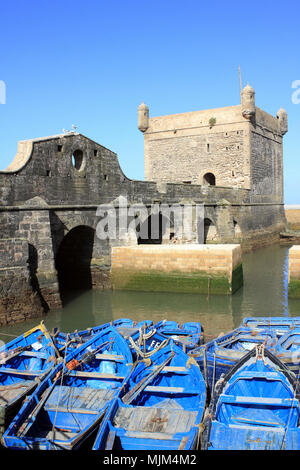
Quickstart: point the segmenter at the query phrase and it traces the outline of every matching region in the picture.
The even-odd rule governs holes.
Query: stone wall
[[[248,154],[249,154],[249,124],[242,118],[240,105],[231,107],[223,108],[150,118],[149,127],[144,134],[145,162],[145,179],[152,181],[156,181],[199,184],[203,184],[203,176],[211,171],[216,177],[216,185],[240,188],[250,188],[250,170]],[[214,125],[209,124],[210,118],[216,119]]]
[[[183,245],[177,246],[173,245],[133,247],[112,247],[111,280],[113,289],[176,292],[215,294],[232,294],[241,286],[243,281],[241,252],[240,245]]]
[[[289,250],[289,262],[288,285],[288,296],[292,298],[300,298],[300,245],[294,245]]]
[[[28,245],[27,240],[23,239],[11,238],[13,239],[0,239],[0,326],[23,321],[29,318],[35,318],[41,316],[44,312],[44,310],[40,296],[32,284],[32,279],[28,267]]]
[[[13,269],[15,279],[22,279],[28,291],[28,305],[39,301],[39,309],[45,311],[61,306],[62,302],[58,265],[63,266],[65,261],[73,258],[71,253],[60,256],[64,242],[68,236],[76,247],[79,233],[95,232],[85,260],[84,250],[81,251],[82,266],[86,264],[91,287],[110,288],[111,246],[137,244],[137,237],[128,234],[128,240],[100,240],[96,235],[96,229],[99,219],[96,212],[99,205],[113,203],[117,210],[120,196],[127,200],[128,208],[133,204],[143,204],[150,211],[152,204],[163,204],[170,207],[174,204],[204,205],[204,217],[213,227],[214,237],[207,243],[239,243],[246,250],[277,240],[285,222],[283,204],[273,201],[273,196],[255,194],[246,188],[236,188],[190,184],[141,181],[131,180],[125,176],[120,167],[115,153],[80,134],[70,134],[37,139],[20,143],[17,157],[7,170],[0,172],[0,216],[1,232],[0,239],[5,247],[6,240],[23,239],[28,261],[19,270]],[[3,299],[11,298],[12,291],[9,287],[10,262],[15,269],[13,253],[10,248],[3,260],[3,276],[8,275],[4,284]],[[14,309],[15,301],[10,303],[5,300],[7,309],[11,306],[10,313],[19,319],[18,308]],[[211,129],[212,135],[227,131],[218,123]],[[164,243],[172,242],[165,233]],[[228,134],[228,139],[239,137]],[[81,153],[81,158],[73,159]],[[184,240],[189,243],[197,240]],[[82,245],[88,240],[82,239]],[[71,273],[71,262],[68,269]],[[70,247],[73,243],[65,244]],[[25,287],[20,290],[25,292]]]

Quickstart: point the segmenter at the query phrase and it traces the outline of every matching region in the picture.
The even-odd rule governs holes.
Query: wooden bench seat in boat
[[[291,398],[281,398],[265,397],[243,396],[239,396],[222,394],[219,398],[219,404],[254,404],[266,406],[272,406],[289,407],[289,408],[293,406],[296,407],[298,406],[298,400]]]
[[[40,375],[42,371],[37,371],[23,370],[6,367],[0,367],[0,373],[11,374],[15,375],[30,376],[38,376]]]
[[[89,387],[60,386],[56,386],[45,403],[45,410],[50,411],[69,412],[71,409],[73,413],[97,414],[114,396],[114,390],[108,389],[97,389]]]
[[[160,386],[154,386],[148,385],[150,386],[145,387],[144,391],[147,392],[155,393],[159,393],[164,392],[162,393],[185,394],[198,394],[198,391],[194,389],[186,389],[183,387]]]
[[[262,372],[256,371],[242,371],[240,375],[239,373],[238,380],[246,379],[250,378],[248,379],[262,378],[268,380],[280,380],[280,378],[278,374],[278,372],[270,372],[260,371]]]
[[[99,354],[101,353],[95,355],[95,359],[101,360],[105,360],[117,362],[123,362],[125,358],[124,357],[123,355],[104,354]]]
[[[135,437],[143,438],[146,433],[150,433],[148,437],[154,438],[154,433],[159,433],[160,437],[156,438],[167,438],[160,435],[163,434],[171,436],[177,433],[187,432],[194,426],[197,415],[197,411],[189,411],[177,408],[164,408],[139,406],[137,407],[120,407],[115,416],[113,425],[117,428],[121,428],[125,430],[127,436],[131,435]]]
[[[125,376],[122,376],[114,374],[103,373],[99,372],[79,371],[74,371],[74,370],[70,372],[69,371],[68,376],[75,377],[92,379],[96,378],[103,379],[110,379],[123,381],[125,378]]]
[[[19,356],[26,357],[34,357],[43,359],[47,359],[49,356],[50,355],[44,352],[36,351],[24,351],[20,353]]]

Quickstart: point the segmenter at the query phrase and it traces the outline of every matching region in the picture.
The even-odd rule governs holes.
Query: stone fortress
[[[20,321],[64,304],[64,293],[70,288],[111,288],[112,246],[140,245],[139,233],[125,241],[117,240],[113,243],[96,237],[96,227],[99,221],[96,212],[99,205],[117,201],[120,196],[127,199],[129,205],[141,203],[149,208],[155,203],[168,205],[179,204],[204,204],[204,243],[241,244],[242,251],[278,241],[286,226],[283,198],[283,137],[287,130],[287,113],[280,108],[275,118],[256,106],[254,90],[248,85],[242,91],[240,104],[236,106],[158,117],[149,117],[149,111],[145,103],[138,107],[138,128],[144,134],[145,157],[145,181],[132,180],[125,176],[119,165],[117,155],[113,152],[79,133],[73,132],[18,142],[18,152],[10,166],[0,173],[0,221],[1,225],[0,246],[0,325]],[[162,230],[156,244],[172,244],[171,233]],[[186,239],[181,242],[188,244],[199,241]]]
[[[138,127],[144,135],[145,179],[150,181],[205,185],[209,184],[217,186],[244,189],[250,190],[253,196],[269,196],[273,199],[268,202],[283,203],[283,136],[288,131],[287,112],[281,108],[275,117],[255,106],[255,90],[248,84],[241,92],[241,104],[236,106],[149,118],[149,109],[143,102],[138,109]]]

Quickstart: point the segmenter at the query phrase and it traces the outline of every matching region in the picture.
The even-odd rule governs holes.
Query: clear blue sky
[[[299,144],[300,104],[292,103],[292,82],[300,79],[299,47],[300,19],[300,1],[221,1],[203,2],[199,0],[150,0],[146,2],[135,0],[71,0],[0,0],[0,79],[6,83],[6,105],[0,104],[0,168],[4,169],[15,156],[18,140],[55,134],[76,124],[80,132],[117,153],[122,169],[129,178],[144,179],[143,137],[137,128],[137,107],[143,101],[148,104],[151,116],[176,113],[239,104],[238,66],[241,65],[243,85],[249,82],[256,89],[256,105],[275,115],[280,106],[287,110],[289,117],[289,131],[284,140],[285,204],[300,204],[300,167]]]

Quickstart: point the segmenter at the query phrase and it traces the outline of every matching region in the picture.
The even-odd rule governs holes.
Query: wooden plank
[[[44,352],[34,351],[25,351],[21,353],[20,352],[20,356],[33,357],[45,359],[46,359],[50,356],[48,354]]]
[[[156,392],[175,393],[183,393],[184,391],[184,387],[177,387],[159,386],[147,386],[145,389],[146,392]]]
[[[294,406],[298,406],[298,400],[291,398],[286,398],[280,399],[282,398],[262,397],[245,396],[241,396],[227,395],[225,394],[220,396],[220,403],[240,403],[249,404],[278,405],[288,407]]]
[[[186,367],[174,366],[165,366],[161,372],[170,372],[187,373],[189,372]],[[158,366],[154,366],[154,370],[158,368]]]
[[[46,407],[44,408],[48,410],[46,411],[55,411],[65,413],[70,413],[70,411],[73,415],[74,413],[78,414],[88,414],[95,415],[99,414],[99,411],[90,409],[78,408],[77,409],[70,407],[65,407],[57,406],[59,407],[52,406],[54,407]]]
[[[73,371],[67,374],[70,376],[77,377],[89,378],[87,379],[93,378],[97,378],[101,379],[101,378],[105,379],[124,380],[125,378],[125,376],[121,376],[113,374],[107,374],[98,372],[78,371]]]
[[[178,448],[178,450],[184,450],[188,440],[189,436],[184,436],[182,439]]]
[[[114,440],[115,442],[116,431],[110,430],[106,443],[105,448],[105,450],[112,450],[113,448]]]
[[[95,357],[96,359],[103,360],[115,361],[122,362],[124,361],[124,356],[122,355],[103,354],[98,353],[100,354],[96,354]]]
[[[147,439],[166,440],[170,440],[174,441],[179,439],[174,439],[173,434],[161,433],[146,432],[132,431],[127,431],[125,435],[126,437],[143,439]]]
[[[0,368],[0,373],[12,374],[17,375],[33,376],[37,376],[41,375],[41,372],[32,371],[22,370],[10,368]]]
[[[110,389],[96,389],[87,387],[57,386],[52,392],[49,398],[45,404],[45,409],[51,411],[56,410],[57,406],[61,412],[73,411],[79,413],[90,412],[86,410],[92,410],[90,414],[97,414],[102,407],[111,400],[114,394],[114,391]]]

